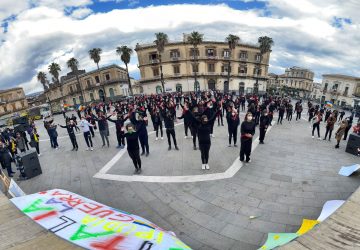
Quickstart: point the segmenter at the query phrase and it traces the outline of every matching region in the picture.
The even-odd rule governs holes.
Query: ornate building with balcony
[[[324,74],[323,76],[321,88],[322,93],[321,98],[321,103],[324,103],[326,101],[330,101],[334,104],[340,107],[349,106],[354,107],[360,105],[360,78],[358,77],[349,76],[337,74]]]
[[[266,85],[269,62],[270,52],[261,56],[259,47],[254,45],[238,44],[234,50],[230,52],[228,42],[204,41],[194,49],[192,45],[187,42],[187,35],[185,34],[182,42],[170,42],[165,45],[164,51],[161,55],[165,92],[182,92],[202,90],[218,90],[226,92],[249,93],[253,93],[257,85],[259,93],[266,91]],[[137,53],[141,78],[139,82],[142,85],[144,93],[158,93],[162,92],[161,75],[159,61],[159,57],[155,43],[149,44],[137,45],[135,50]],[[230,73],[230,81],[228,81],[228,73]],[[227,66],[230,60],[230,68]],[[195,74],[197,80],[195,83]]]
[[[284,74],[278,75],[271,73],[270,78],[268,82],[272,87],[275,82],[277,86],[281,88],[282,92],[294,96],[298,96],[302,98],[306,98],[310,97],[311,93],[313,90],[313,83],[314,73],[308,69],[303,68],[295,66],[286,69]]]
[[[4,116],[11,115],[16,112],[20,113],[28,108],[28,104],[23,88],[17,87],[18,88],[13,88],[5,90],[0,90],[0,116]]]
[[[49,102],[53,111],[57,112],[61,111],[63,104],[74,105],[107,100],[115,101],[119,99],[123,96],[129,95],[128,80],[126,70],[116,65],[108,65],[110,66],[102,67],[98,70],[94,70],[86,73],[85,70],[78,70],[78,80],[75,74],[71,72],[66,75],[61,77],[60,83],[56,83],[50,84],[48,89],[45,92],[47,102]]]

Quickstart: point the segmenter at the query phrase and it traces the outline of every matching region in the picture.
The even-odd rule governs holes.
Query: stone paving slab
[[[145,217],[161,227],[175,232],[178,237],[195,249],[256,249],[265,241],[267,232],[274,230],[282,232],[294,232],[298,229],[303,218],[316,218],[327,199],[347,199],[360,183],[360,175],[344,177],[337,174],[342,165],[351,165],[360,159],[344,152],[345,142],[341,142],[339,151],[334,148],[335,142],[321,141],[311,138],[311,130],[308,122],[301,120],[300,122],[284,123],[280,125],[275,125],[266,137],[264,145],[259,145],[252,155],[252,163],[244,165],[231,179],[192,183],[131,183],[92,178],[119,150],[115,148],[116,142],[114,127],[110,129],[110,148],[100,148],[101,142],[98,133],[95,138],[95,150],[91,152],[86,151],[83,136],[78,136],[80,151],[71,152],[70,140],[66,138],[59,140],[60,150],[51,150],[48,141],[42,141],[40,146],[43,153],[40,158],[43,174],[30,180],[19,182],[20,186],[27,194],[54,188],[63,188],[114,207]],[[179,152],[171,152],[179,156],[177,166],[165,171],[175,174],[186,173],[181,167],[185,159],[189,161],[187,171],[198,171],[201,153],[192,151],[190,140],[182,140],[184,144]],[[221,136],[222,127],[215,127],[216,140],[220,141],[214,147],[222,147],[222,154],[226,153],[231,163],[238,155],[239,148],[227,148],[226,134]],[[155,165],[161,164],[162,158],[157,155],[157,149],[167,151],[167,146],[150,140],[150,156],[143,162],[151,162]],[[126,166],[125,158],[114,166],[114,170],[127,169],[133,170],[131,166]],[[212,151],[215,156],[210,156],[210,162],[216,170],[216,152]],[[179,141],[183,129],[181,125],[177,128]],[[320,133],[324,134],[324,124],[322,124]],[[46,139],[47,135],[42,135],[41,139]],[[249,216],[259,216],[250,220]],[[150,172],[151,167],[144,165]]]

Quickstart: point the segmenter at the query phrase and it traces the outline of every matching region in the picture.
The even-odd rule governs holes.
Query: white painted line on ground
[[[126,175],[106,174],[124,154],[126,150],[123,150],[118,153],[97,173],[92,177],[101,179],[126,182],[137,182],[160,183],[186,183],[190,182],[211,181],[224,179],[231,178],[239,171],[244,164],[240,160],[238,156],[232,164],[226,171],[221,173],[205,174],[198,175],[178,176],[157,176],[135,175]],[[259,139],[257,138],[252,145],[252,152],[256,149],[259,144]],[[267,131],[267,133],[271,130],[272,126],[270,126]],[[276,121],[272,121],[272,125],[274,125]],[[153,131],[148,134],[154,133],[156,131]],[[182,124],[182,123],[174,125],[176,126]]]

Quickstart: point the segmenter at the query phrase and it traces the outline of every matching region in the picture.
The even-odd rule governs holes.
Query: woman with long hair
[[[245,159],[247,163],[251,162],[250,158],[252,145],[252,140],[253,136],[255,133],[255,129],[256,125],[253,119],[253,114],[249,112],[245,115],[245,118],[241,125],[241,142],[240,157],[240,161],[242,161],[242,163]],[[245,158],[246,155],[246,160]]]

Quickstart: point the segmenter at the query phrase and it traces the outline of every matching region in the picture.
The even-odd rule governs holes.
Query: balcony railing
[[[219,58],[217,56],[207,55],[207,59],[214,60]]]
[[[247,73],[238,73],[239,76],[247,76]]]
[[[159,59],[151,59],[149,60],[151,64],[155,64],[159,63]]]
[[[180,60],[180,57],[171,57],[172,62],[173,61],[177,61]]]
[[[218,73],[214,72],[206,72],[206,74],[211,75],[216,75]]]
[[[225,55],[224,54],[223,59],[228,60],[232,57],[229,57],[231,56]]]
[[[221,75],[226,76],[228,75],[228,72],[224,72],[226,71],[222,72],[221,71]]]
[[[242,61],[248,61],[248,58],[244,57],[240,57],[239,60]]]

